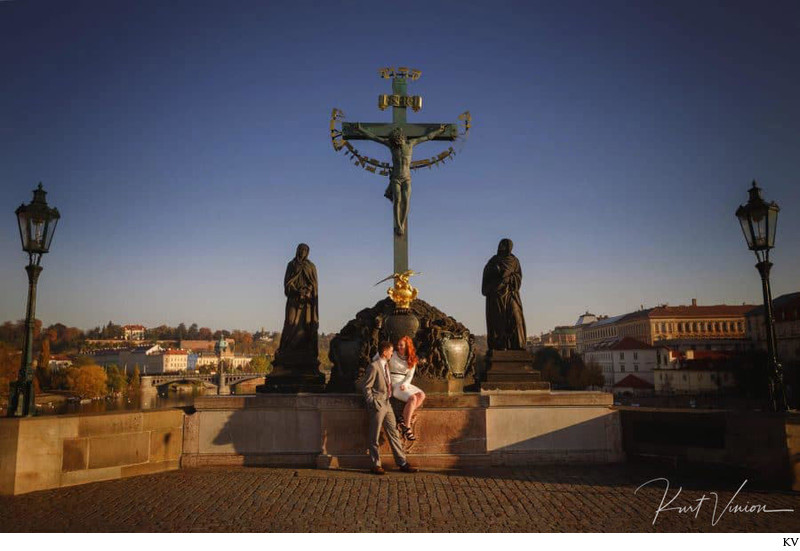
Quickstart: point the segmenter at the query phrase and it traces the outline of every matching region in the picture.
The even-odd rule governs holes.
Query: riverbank
[[[35,416],[43,416],[82,413],[98,413],[110,411],[127,411],[161,409],[189,406],[193,404],[195,396],[191,393],[183,393],[175,392],[164,395],[142,396],[137,392],[106,397],[93,400],[81,400],[65,391],[58,393],[42,393],[35,395]],[[0,410],[5,414],[9,405],[9,396],[1,396],[0,401]]]

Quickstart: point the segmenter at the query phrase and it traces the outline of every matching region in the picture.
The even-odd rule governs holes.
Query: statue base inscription
[[[483,381],[480,385],[481,390],[535,390],[550,391],[550,383],[542,381],[540,371],[533,368],[533,356],[528,350],[489,350],[486,357],[486,370]]]

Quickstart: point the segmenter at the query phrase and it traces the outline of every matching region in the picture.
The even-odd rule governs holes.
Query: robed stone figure
[[[285,313],[285,319],[278,351],[278,356],[309,357],[317,360],[318,352],[318,328],[319,324],[318,305],[318,287],[316,266],[308,259],[309,247],[304,242],[297,246],[296,257],[288,263],[284,279],[284,293],[287,298]]]
[[[521,286],[522,274],[519,261],[511,252],[514,243],[509,239],[502,239],[499,244],[497,254],[488,261],[483,272],[482,293],[486,298],[486,316],[488,348],[494,350],[524,350],[526,342],[526,330],[519,290]]]
[[[284,279],[284,291],[286,298],[285,320],[278,349],[273,363],[274,371],[266,377],[265,385],[257,387],[258,392],[282,392],[286,393],[322,391],[325,377],[319,372],[318,349],[318,329],[319,325],[318,304],[318,286],[316,266],[308,259],[309,246],[302,242],[297,246],[295,258],[288,263]]]

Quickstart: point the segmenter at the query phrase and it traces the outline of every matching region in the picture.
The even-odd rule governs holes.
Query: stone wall
[[[457,395],[429,395],[414,427],[418,440],[405,443],[409,460],[416,465],[427,468],[445,468],[563,462],[614,462],[623,460],[619,415],[611,406],[611,394],[596,392],[491,392]],[[278,465],[328,468],[369,466],[366,437],[368,420],[362,398],[354,394],[304,394],[216,397],[199,397],[195,403],[196,412],[186,417],[182,466],[219,465]],[[393,464],[388,444],[384,442],[380,449],[388,464]]]
[[[194,413],[184,413],[182,409],[24,418],[0,418],[0,494],[15,494],[203,465],[251,465],[332,468],[367,468],[367,418],[362,398],[352,393],[197,397]],[[742,468],[749,477],[800,491],[800,414],[775,415],[770,413],[649,408],[620,408],[612,406],[610,394],[595,392],[495,392],[477,394],[429,395],[415,425],[418,441],[405,443],[410,462],[427,469],[586,462],[603,463],[642,459]],[[380,449],[387,466],[394,465],[386,442]]]
[[[629,458],[660,461],[675,467],[694,466],[737,470],[744,477],[770,486],[800,490],[800,414],[793,412],[786,414],[749,411],[649,408],[620,407],[624,449]]]
[[[183,410],[171,410],[33,417],[29,418],[0,418],[0,494],[10,495],[177,469],[182,451]]]

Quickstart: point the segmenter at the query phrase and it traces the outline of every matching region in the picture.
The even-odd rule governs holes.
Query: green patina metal
[[[449,123],[407,123],[407,109],[410,105],[415,111],[421,109],[422,99],[417,96],[408,96],[408,76],[415,80],[420,76],[419,71],[400,68],[396,71],[391,67],[380,71],[384,78],[392,78],[392,96],[380,95],[379,108],[392,107],[392,122],[342,123],[340,132],[335,130],[333,119],[331,125],[332,138],[336,150],[346,147],[357,160],[359,165],[372,164],[366,169],[375,173],[376,167],[381,170],[381,175],[390,175],[390,183],[385,195],[393,201],[395,214],[394,249],[394,273],[402,273],[409,269],[408,254],[408,230],[407,217],[410,194],[410,170],[435,165],[452,156],[454,152],[452,148],[430,159],[415,162],[411,161],[413,145],[425,141],[454,141],[459,135],[458,125]],[[388,147],[392,153],[392,166],[361,156],[348,142],[353,140],[372,140]],[[402,130],[405,138],[404,146],[392,141],[392,133],[397,129]],[[459,117],[466,122],[466,129],[469,130],[469,113]]]

